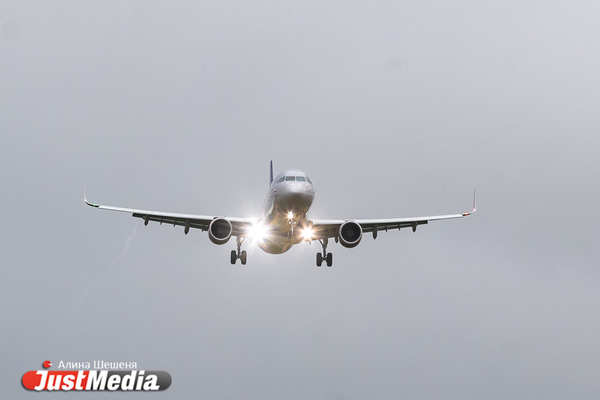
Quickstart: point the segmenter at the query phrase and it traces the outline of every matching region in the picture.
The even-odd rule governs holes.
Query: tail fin
[[[270,164],[270,184],[272,184],[273,180],[273,162],[271,159]]]

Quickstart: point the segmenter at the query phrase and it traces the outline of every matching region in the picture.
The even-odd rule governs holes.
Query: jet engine
[[[348,248],[352,248],[357,246],[360,242],[362,238],[362,230],[361,226],[357,223],[352,221],[349,221],[342,224],[339,229],[339,238],[340,242],[344,247]]]
[[[230,238],[232,234],[232,224],[227,219],[221,218],[215,218],[210,224],[208,230],[209,238],[213,244],[221,245],[227,243]]]

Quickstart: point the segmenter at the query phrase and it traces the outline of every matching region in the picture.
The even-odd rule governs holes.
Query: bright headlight
[[[268,231],[266,226],[261,224],[257,224],[251,226],[247,228],[247,234],[249,238],[254,240],[258,240],[260,241],[265,239],[268,235]]]
[[[288,220],[289,219],[293,219],[294,217],[294,215],[293,211],[289,211],[287,215]]]
[[[303,240],[308,241],[312,240],[312,239],[314,235],[314,230],[311,228],[305,228],[307,229],[303,229],[301,233],[302,235]]]

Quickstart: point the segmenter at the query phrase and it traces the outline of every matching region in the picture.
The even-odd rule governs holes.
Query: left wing
[[[134,217],[143,219],[146,226],[150,221],[180,226],[184,226],[184,233],[187,234],[190,228],[199,229],[203,231],[207,231],[211,222],[215,219],[220,218],[226,218],[232,225],[232,236],[244,236],[248,228],[257,220],[253,218],[235,218],[215,216],[209,216],[189,214],[185,214],[169,213],[117,207],[107,206],[91,203],[84,197],[84,202],[90,206],[102,209],[130,213]]]
[[[363,233],[371,232],[376,239],[378,231],[387,231],[392,229],[411,228],[415,232],[418,225],[423,225],[433,221],[466,217],[476,211],[476,199],[474,190],[473,207],[472,211],[458,214],[418,217],[383,219],[361,219],[353,220],[349,219],[341,220],[313,220],[314,237],[317,239],[334,238],[338,237],[340,226],[346,222],[353,222],[360,225]]]

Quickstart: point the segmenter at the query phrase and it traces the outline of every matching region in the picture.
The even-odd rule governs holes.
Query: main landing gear
[[[326,249],[327,247],[328,242],[328,238],[324,238],[319,240],[323,248],[323,249],[322,253],[317,253],[316,258],[316,263],[317,267],[321,267],[323,261],[326,261],[327,266],[332,267],[333,257],[332,253],[327,253]]]
[[[231,251],[231,265],[236,264],[237,259],[240,259],[242,265],[245,265],[247,261],[247,253],[245,250],[241,252],[241,243],[244,241],[239,238],[239,235],[236,239],[237,249],[237,253],[235,249]]]

